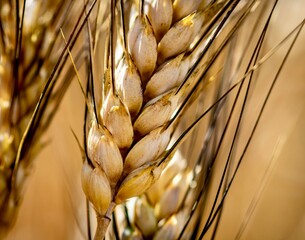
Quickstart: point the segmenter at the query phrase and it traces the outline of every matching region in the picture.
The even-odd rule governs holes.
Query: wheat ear
[[[140,1],[139,11],[135,11],[135,20],[131,23],[124,16],[124,12],[132,12],[136,6],[131,3],[128,10],[124,8],[124,0],[116,6],[114,1],[110,1],[108,21],[109,27],[109,37],[106,46],[104,78],[102,84],[102,98],[99,104],[92,103],[88,110],[86,129],[87,129],[86,146],[88,159],[84,165],[82,176],[82,184],[85,194],[96,210],[98,223],[95,239],[103,239],[115,205],[123,203],[128,199],[142,194],[158,179],[162,171],[167,164],[170,158],[166,157],[168,147],[174,131],[184,109],[193,101],[189,98],[201,85],[198,79],[203,71],[197,69],[203,65],[195,57],[202,54],[202,46],[205,40],[203,34],[204,27],[218,12],[221,17],[230,5],[233,10],[237,3],[229,2],[223,10],[224,3],[214,2],[206,6],[197,0],[194,8],[185,1],[160,0],[147,3]],[[121,22],[120,27],[116,33],[114,26],[115,21]],[[93,88],[90,95],[94,94]]]

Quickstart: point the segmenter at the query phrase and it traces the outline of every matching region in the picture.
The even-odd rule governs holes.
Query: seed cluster
[[[82,179],[84,192],[95,208],[99,216],[110,217],[109,207],[122,203],[127,199],[143,194],[159,177],[162,171],[168,162],[163,158],[168,148],[181,113],[179,109],[195,81],[184,82],[192,63],[192,58],[195,51],[192,46],[197,40],[206,21],[207,11],[202,1],[195,1],[190,6],[189,1],[155,0],[140,6],[140,10],[131,24],[123,17],[126,10],[122,0],[116,7],[112,1],[111,7],[110,21],[114,21],[114,16],[121,16],[121,23],[115,44],[113,39],[115,34],[110,31],[109,36],[108,57],[104,75],[102,100],[95,112],[93,102],[89,108],[89,115],[87,141],[86,140],[89,162],[84,164]],[[118,58],[113,52],[121,52]],[[125,26],[131,25],[125,33]]]
[[[191,183],[191,174],[187,171],[185,167],[187,163],[179,151],[177,151],[170,163],[162,173],[158,181],[153,184],[143,197],[137,199],[134,207],[135,209],[135,214],[134,223],[137,228],[145,238],[156,239],[177,239],[178,235],[181,231],[186,219],[187,214],[189,214],[188,210],[190,199],[185,197]]]
[[[186,1],[157,0],[147,4],[148,9],[146,14],[140,11],[126,35],[127,45],[117,43],[116,48],[122,48],[123,53],[114,70],[115,74],[111,75],[112,70],[110,66],[106,71],[104,82],[110,86],[104,87],[105,95],[96,119],[91,113],[90,125],[87,140],[88,156],[91,164],[85,164],[82,177],[84,191],[101,216],[105,214],[111,201],[119,204],[132,197],[137,196],[146,191],[161,173],[161,167],[157,168],[156,164],[169,145],[174,128],[174,124],[168,124],[183,98],[185,94],[185,88],[177,93],[177,89],[184,79],[189,69],[189,58],[184,54],[189,50],[205,20],[203,11],[195,11],[201,1],[196,1],[192,6]],[[104,183],[99,183],[98,179]]]

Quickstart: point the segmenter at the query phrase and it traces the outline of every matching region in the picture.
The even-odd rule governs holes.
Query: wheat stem
[[[116,205],[113,201],[109,206],[109,207],[105,215],[103,216],[97,214],[97,227],[95,235],[94,240],[102,240],[104,239],[109,225],[111,221],[111,216],[113,212]]]

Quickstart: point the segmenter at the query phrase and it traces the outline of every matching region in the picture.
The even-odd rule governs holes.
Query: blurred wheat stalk
[[[243,185],[232,178],[237,162],[246,162],[243,151],[248,148],[247,141],[252,144],[251,132],[255,133],[255,120],[261,121],[259,112],[264,108],[262,104],[267,98],[266,94],[269,90],[273,80],[278,81],[275,76],[284,60],[283,59],[294,38],[304,22],[304,16],[297,22],[275,42],[267,44],[264,35],[271,38],[268,20],[274,2],[261,1],[257,8],[252,7],[260,1],[213,1],[209,1],[211,5],[216,4],[232,6],[238,3],[237,8],[220,29],[220,33],[215,30],[223,18],[225,11],[213,25],[210,37],[203,41],[201,52],[209,41],[215,37],[215,42],[210,46],[204,58],[199,54],[199,58],[211,63],[204,74],[205,84],[200,84],[200,91],[194,91],[197,100],[191,99],[193,104],[181,119],[173,138],[171,144],[212,105],[237,81],[243,84],[241,91],[234,90],[211,109],[189,137],[188,141],[184,143],[173,157],[173,163],[168,167],[155,186],[137,200],[128,202],[127,206],[117,208],[112,216],[112,225],[108,232],[110,237],[137,239],[145,238],[166,239],[186,239],[203,237],[221,239],[227,236],[238,238],[242,237],[245,229],[249,223],[265,183],[264,177],[268,172],[268,164],[263,165],[260,178],[254,188],[256,195],[251,195],[244,209],[248,209],[248,213],[243,214],[243,221],[238,224],[231,223],[228,228],[232,229],[233,234],[225,235],[228,231],[222,219],[226,217],[226,209],[235,209],[236,213],[240,210],[228,197],[232,191],[233,201],[240,193],[231,189],[231,180],[239,186]],[[98,117],[102,128],[106,127],[112,136],[117,136],[111,123],[105,119],[110,107],[101,108],[101,103],[111,97],[111,80],[109,80],[113,66],[122,67],[116,61],[108,62],[107,57],[114,53],[107,44],[111,42],[109,22],[116,34],[118,47],[124,44],[120,37],[121,32],[120,13],[120,1],[117,2],[115,11],[111,10],[111,1],[100,1],[95,7],[89,19],[89,26],[85,31],[90,47],[85,50],[88,55],[88,90],[96,99],[96,108],[101,111]],[[96,187],[87,186],[87,194],[102,217],[109,206],[108,199],[112,200],[117,178],[99,172],[106,170],[98,164],[102,159],[92,160],[93,155],[89,153],[92,165],[86,166],[88,174],[92,174],[92,168],[102,168],[94,173],[101,174],[104,182],[110,181],[111,193],[104,194],[95,199],[94,192]],[[269,65],[263,61],[260,67],[260,60],[267,54],[282,53],[282,58],[277,62],[271,58],[275,62],[270,75],[263,75],[264,71]],[[126,22],[132,23],[138,12],[139,1],[124,1],[127,10],[125,14]],[[228,44],[222,50],[220,46],[234,25],[247,10],[252,9],[251,13],[247,13],[244,22],[228,40]],[[273,140],[265,154],[267,163],[272,162],[272,154],[276,140]],[[91,108],[91,120],[85,130],[97,130],[94,113]],[[241,82],[249,63],[249,69],[255,65],[259,66],[254,75],[248,73],[246,80]],[[295,29],[287,40],[280,44],[280,49],[270,50]],[[133,122],[141,106],[129,111]],[[144,59],[132,56],[138,68]],[[141,79],[149,80],[145,71],[139,70]],[[120,145],[120,154],[126,157],[126,146]],[[286,129],[276,135],[282,137],[288,135],[290,131]],[[213,65],[211,60],[220,48],[219,55]],[[119,86],[115,87],[121,91],[121,99],[127,96]],[[105,73],[104,89],[99,86]],[[245,171],[251,176],[253,164]],[[149,17],[149,22],[141,22],[146,26],[154,23]],[[194,1],[191,7],[199,5],[201,1]],[[111,19],[116,11],[116,25]],[[126,24],[126,32],[130,31],[131,24]],[[149,6],[152,1],[146,1],[142,6]],[[191,1],[176,1],[188,5]],[[154,98],[148,93],[144,94],[146,98]],[[95,94],[93,94],[92,80],[94,80]],[[124,50],[117,53],[119,60]],[[163,37],[156,34],[157,42]],[[126,80],[125,75],[121,73],[121,80]],[[92,176],[89,184],[96,183]],[[85,216],[81,220],[86,227]],[[273,14],[271,20],[279,18]],[[136,32],[145,36],[149,30],[143,33]],[[112,170],[121,172],[120,167]],[[234,99],[240,94],[235,105]],[[157,87],[153,91],[157,91],[162,87]],[[131,54],[138,54],[135,49]],[[129,198],[131,191],[126,191]],[[198,36],[203,33],[198,30]],[[115,139],[117,145],[120,139]],[[264,124],[257,124],[263,128]],[[208,66],[203,64],[202,69]],[[131,194],[136,195],[142,191]],[[71,47],[70,42],[66,45]],[[109,212],[107,218],[111,217]],[[276,6],[275,11],[280,7]],[[76,55],[72,54],[76,60]],[[135,68],[132,64],[131,69]]]
[[[0,217],[0,239],[5,236],[15,222],[24,193],[23,189],[27,178],[30,173],[33,160],[46,143],[41,139],[50,124],[67,89],[72,79],[74,72],[64,66],[64,61],[60,62],[64,44],[58,41],[59,27],[63,28],[69,33],[73,27],[65,17],[70,13],[76,14],[78,4],[74,6],[67,1],[46,1],[42,2],[32,1],[5,1],[0,1]],[[79,59],[81,60],[83,54],[79,54]],[[61,73],[64,77],[59,81]]]

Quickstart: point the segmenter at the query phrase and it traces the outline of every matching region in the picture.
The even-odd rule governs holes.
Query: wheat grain
[[[133,62],[130,58],[128,53],[126,53],[126,58],[124,57],[120,63],[117,69],[117,80],[115,83],[117,92],[119,96],[125,104],[129,111],[132,119],[138,114],[142,106],[143,100],[143,94],[141,86],[141,80],[137,70]]]
[[[133,60],[141,76],[141,79],[144,85],[151,75],[155,68],[157,59],[157,43],[151,26],[147,18],[143,16],[136,17],[136,19],[133,26],[130,31],[129,36],[129,49]]]
[[[119,179],[123,169],[123,163],[121,155],[119,149],[115,143],[111,135],[105,131],[100,128],[99,129],[95,123],[91,128],[88,137],[88,141],[87,146],[89,155],[87,156],[91,159],[95,159],[93,163],[97,168],[99,166],[105,171],[108,178],[111,183],[111,185],[115,185]],[[111,159],[111,161],[107,161],[107,159]]]
[[[156,40],[157,40],[158,43],[164,35],[169,29],[171,26],[173,19],[173,6],[172,1],[168,0],[164,0],[162,1],[153,1],[149,7],[149,9],[148,16],[149,16]]]
[[[85,193],[88,198],[94,205],[97,212],[101,215],[105,215],[111,201],[111,190],[109,182],[104,172],[98,168],[92,169],[86,162],[83,168],[82,181],[83,184],[87,184],[82,186],[83,188],[86,192]]]

